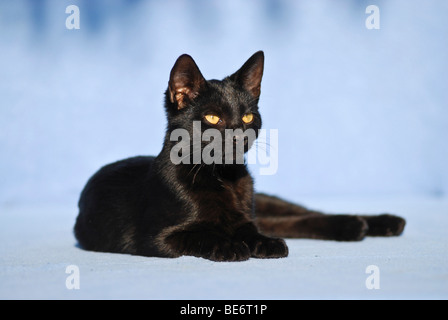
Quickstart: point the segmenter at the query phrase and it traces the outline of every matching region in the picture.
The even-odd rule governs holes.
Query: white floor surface
[[[77,247],[72,231],[73,223],[77,213],[75,206],[48,205],[30,206],[3,206],[0,210],[0,299],[339,299],[448,299],[448,200],[402,198],[389,200],[369,200],[311,199],[301,202],[313,208],[333,212],[362,213],[389,212],[406,217],[407,223],[403,236],[390,238],[368,238],[360,242],[339,242],[295,239],[287,241],[290,253],[288,258],[268,260],[252,259],[246,262],[228,263],[218,263],[192,257],[183,257],[175,259],[152,258],[126,255],[88,252]],[[366,268],[371,265],[377,266],[379,273],[379,289],[368,289]],[[79,289],[67,289],[66,280],[75,274],[66,273],[67,266],[76,265],[79,270]]]

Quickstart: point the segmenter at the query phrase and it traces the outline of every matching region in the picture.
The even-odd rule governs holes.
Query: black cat
[[[366,236],[392,236],[401,234],[405,224],[404,219],[387,214],[376,216],[330,215],[310,210],[272,196],[254,193],[253,181],[244,163],[237,162],[238,146],[243,146],[243,154],[249,149],[252,142],[245,136],[226,136],[226,129],[257,132],[261,125],[258,103],[264,64],[264,55],[261,51],[256,53],[234,74],[222,80],[205,80],[193,59],[187,55],[180,56],[172,69],[165,97],[165,105],[168,122],[163,148],[157,157],[135,157],[119,161],[105,166],[92,176],[82,192],[79,202],[79,213],[74,230],[80,245],[87,250],[135,254],[147,256],[170,257],[189,255],[217,261],[240,261],[250,258],[279,258],[288,256],[288,248],[282,238],[308,238],[347,241],[360,240]],[[200,134],[214,128],[214,139],[199,142],[191,140],[179,147],[179,142],[171,137],[177,128],[193,137],[199,127]],[[215,161],[209,163],[199,157],[212,142],[221,146],[225,152],[220,153],[215,149],[208,153]]]

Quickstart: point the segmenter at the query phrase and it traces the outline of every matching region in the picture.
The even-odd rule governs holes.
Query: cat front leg
[[[177,257],[185,255],[200,257],[214,261],[243,261],[249,259],[251,254],[247,244],[242,241],[235,241],[230,238],[224,233],[215,227],[207,224],[201,224],[197,224],[171,227],[164,230],[159,237],[159,247],[168,257]]]

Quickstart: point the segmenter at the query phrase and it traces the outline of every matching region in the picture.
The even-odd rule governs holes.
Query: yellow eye
[[[213,115],[209,114],[211,115],[206,115],[205,117],[206,121],[214,125],[218,123],[221,120],[218,116],[214,115]]]
[[[247,124],[252,122],[254,118],[254,115],[251,113],[247,113],[249,114],[245,114],[242,118],[243,122]]]

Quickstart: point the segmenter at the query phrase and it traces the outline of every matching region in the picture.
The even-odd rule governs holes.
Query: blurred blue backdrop
[[[428,1],[296,0],[230,1],[56,0],[0,1],[0,203],[4,205],[22,203],[75,203],[87,179],[102,165],[126,157],[143,154],[156,154],[160,151],[166,123],[162,102],[170,70],[179,54],[186,53],[192,55],[207,79],[220,79],[235,71],[257,50],[265,50],[266,61],[260,104],[265,129],[279,129],[279,171],[271,176],[255,175],[258,190],[275,193],[297,201],[302,196],[399,196],[404,195],[443,196],[448,193],[448,3],[440,0]],[[365,26],[366,6],[376,4],[380,10],[380,30],[368,30]],[[80,30],[67,30],[65,8],[72,3],[80,8]]]

